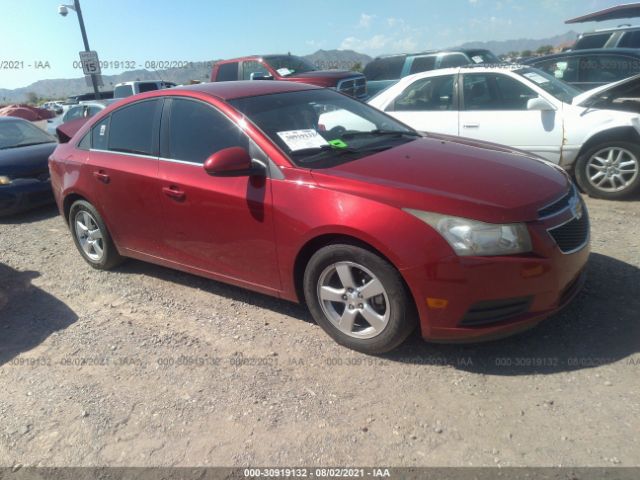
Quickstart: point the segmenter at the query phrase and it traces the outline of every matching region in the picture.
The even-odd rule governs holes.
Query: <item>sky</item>
[[[348,0],[80,0],[91,49],[97,50],[101,61],[128,62],[142,68],[149,62],[203,61],[254,54],[277,53],[308,54],[320,49],[352,49],[372,56],[454,46],[469,41],[504,40],[522,38],[545,38],[573,30],[581,32],[628,21],[565,25],[563,20],[628,1],[620,0],[369,0],[365,2]],[[0,88],[19,88],[42,79],[81,77],[83,72],[77,67],[78,53],[83,47],[76,14],[71,10],[66,18],[57,14],[60,0],[0,0],[2,11],[2,42],[0,46]],[[124,70],[108,68],[102,74],[117,74]]]

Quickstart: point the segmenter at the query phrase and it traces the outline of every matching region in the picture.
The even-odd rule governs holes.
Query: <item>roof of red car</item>
[[[229,100],[237,98],[307,90],[322,88],[316,86],[294,82],[266,80],[254,80],[252,81],[241,81],[215,82],[172,88],[168,90],[159,90],[164,94],[171,94],[171,92],[182,90],[203,92],[219,98],[223,100]]]

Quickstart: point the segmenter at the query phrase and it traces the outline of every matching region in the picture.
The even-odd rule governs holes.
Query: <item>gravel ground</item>
[[[394,353],[379,357],[364,356],[335,345],[299,306],[193,276],[132,260],[112,272],[97,272],[83,262],[58,214],[53,207],[0,221],[0,466],[29,465],[62,466],[250,465],[521,466],[640,466],[640,323],[640,210],[637,202],[610,202],[587,199],[593,223],[590,274],[584,290],[568,308],[533,330],[516,337],[478,345],[427,345],[416,335]]]

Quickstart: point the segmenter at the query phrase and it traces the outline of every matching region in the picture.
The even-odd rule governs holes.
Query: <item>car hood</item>
[[[430,134],[426,137],[417,139],[397,147],[330,168],[313,170],[312,174],[320,186],[334,189],[372,198],[403,208],[417,209],[470,218],[493,223],[532,221],[538,218],[538,210],[565,194],[570,184],[570,179],[562,169],[538,157],[504,146],[455,137]]]
[[[572,104],[578,106],[589,106],[590,101],[596,96],[600,96],[613,89],[626,84],[631,85],[631,84],[640,82],[640,74],[619,81],[600,86],[590,90],[588,90],[573,98]]]
[[[355,72],[350,71],[334,70],[328,70],[324,71],[314,71],[294,74],[287,78],[312,78],[333,79],[337,80],[346,78],[355,77],[362,77],[362,74]]]
[[[48,159],[55,149],[58,143],[53,142],[44,144],[13,148],[0,150],[0,175],[7,175],[13,177],[29,176],[39,174],[48,171]]]

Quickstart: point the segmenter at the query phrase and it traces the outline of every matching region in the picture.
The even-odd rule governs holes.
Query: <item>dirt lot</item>
[[[58,214],[53,207],[0,222],[0,465],[88,466],[93,465],[284,465],[386,465],[497,465],[640,466],[640,269],[640,203],[632,202],[589,201],[593,227],[589,282],[573,304],[541,326],[521,336],[486,344],[462,346],[425,344],[416,334],[398,351],[382,357],[368,357],[335,345],[299,306],[134,260],[109,273],[94,271],[83,262]]]

